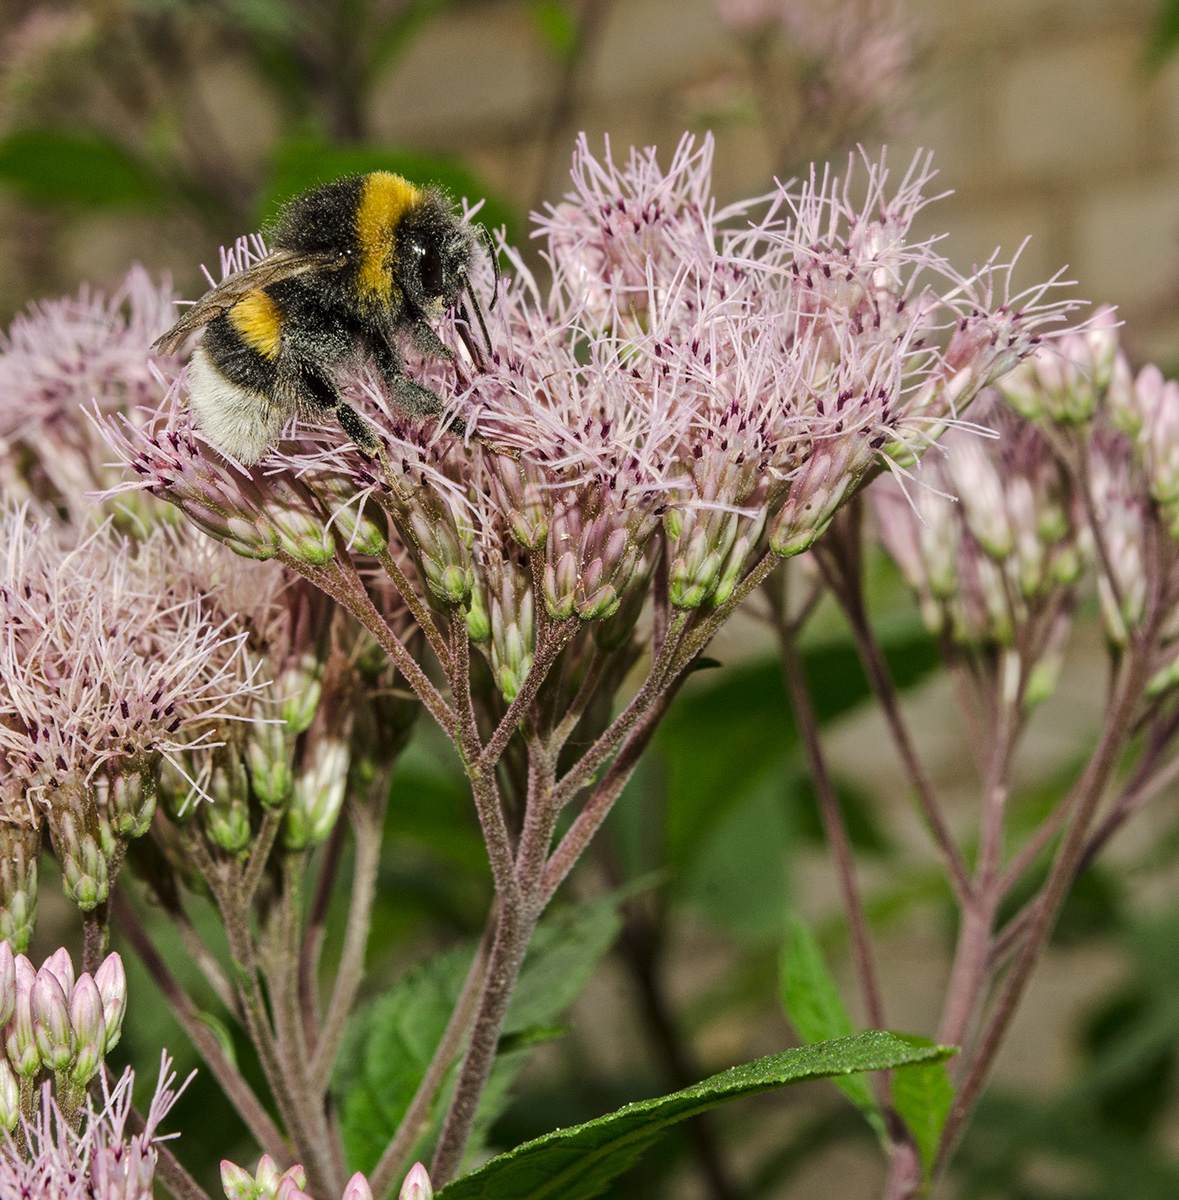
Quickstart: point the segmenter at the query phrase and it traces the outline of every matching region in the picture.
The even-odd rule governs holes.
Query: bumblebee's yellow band
[[[394,282],[388,263],[388,254],[392,244],[392,231],[405,213],[422,199],[421,191],[402,177],[388,172],[378,171],[366,175],[356,215],[356,233],[361,256],[358,278],[358,288],[363,299],[370,303],[388,304],[392,297]]]
[[[281,346],[281,312],[269,295],[260,288],[249,292],[234,304],[229,313],[229,319],[245,343],[264,357],[272,360],[278,357]]]

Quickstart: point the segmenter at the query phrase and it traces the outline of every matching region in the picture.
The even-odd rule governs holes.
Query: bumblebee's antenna
[[[482,309],[477,296],[468,278],[466,290],[477,318],[480,330],[489,355],[494,356],[494,351],[489,334]],[[466,317],[465,304],[460,306],[460,314]]]
[[[471,356],[472,360],[480,370],[485,369],[485,360],[482,352],[476,341],[471,335],[471,318],[465,302],[460,301],[456,312],[462,323],[455,326],[457,334]],[[482,327],[482,319],[479,323]],[[468,287],[468,294],[471,294]]]
[[[493,293],[489,307],[489,311],[493,311],[498,297],[498,286],[501,278],[497,250],[492,237],[486,226],[481,223],[478,227],[480,235],[485,245],[494,272]]]

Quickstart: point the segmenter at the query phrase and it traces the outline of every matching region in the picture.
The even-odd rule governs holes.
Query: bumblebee
[[[200,299],[154,346],[164,353],[174,353],[189,335],[205,327],[189,365],[190,403],[198,426],[209,441],[245,466],[262,458],[292,415],[314,416],[333,411],[345,433],[369,456],[379,454],[379,443],[366,421],[342,398],[334,377],[338,367],[368,359],[380,373],[394,402],[409,414],[432,415],[443,411],[439,395],[406,376],[401,347],[406,341],[422,354],[454,362],[455,352],[441,341],[430,324],[456,305],[468,328],[459,331],[476,361],[481,359],[471,339],[463,292],[470,297],[486,345],[490,345],[482,312],[469,280],[480,236],[486,244],[498,282],[496,257],[485,228],[462,223],[449,199],[436,188],[419,188],[396,174],[379,171],[339,179],[308,191],[289,202],[270,231],[270,254],[248,268],[234,273]],[[461,434],[464,424],[455,417],[449,428]]]

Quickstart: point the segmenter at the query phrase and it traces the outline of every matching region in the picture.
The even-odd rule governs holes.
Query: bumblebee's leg
[[[319,412],[333,411],[341,427],[362,452],[369,456],[381,457],[380,443],[368,423],[350,405],[345,402],[333,382],[310,363],[301,360],[296,367],[295,384],[308,407]]]
[[[398,352],[392,345],[382,340],[375,340],[371,348],[373,360],[386,384],[395,404],[404,411],[412,415],[423,416],[436,416],[444,412],[444,402],[434,391],[412,380],[405,374],[404,365]],[[460,417],[451,417],[447,425],[448,431],[460,436],[465,432],[465,423]]]
[[[446,361],[454,361],[456,357],[454,350],[441,341],[434,329],[425,320],[420,320],[413,323],[409,329],[409,337],[412,344],[419,353]]]

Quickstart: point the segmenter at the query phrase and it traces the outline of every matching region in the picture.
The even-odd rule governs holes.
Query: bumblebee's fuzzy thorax
[[[368,307],[389,306],[397,302],[392,264],[397,242],[397,231],[407,215],[423,202],[424,192],[399,176],[381,170],[363,177],[354,222],[357,251],[356,281],[359,300]]]

